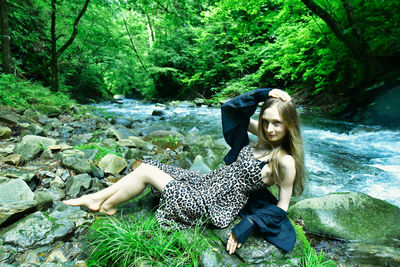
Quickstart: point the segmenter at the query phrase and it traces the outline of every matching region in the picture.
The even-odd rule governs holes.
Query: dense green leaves
[[[291,90],[301,89],[311,94],[327,91],[349,94],[361,92],[370,85],[399,70],[400,54],[400,5],[398,1],[324,0],[307,1],[299,0],[256,0],[250,1],[230,0],[208,1],[186,0],[118,0],[92,0],[78,27],[78,33],[73,43],[59,59],[60,90],[68,93],[80,100],[97,100],[119,92],[128,95],[138,93],[146,97],[171,97],[176,98],[202,96],[215,98],[243,93],[257,87],[279,87]],[[15,71],[25,76],[43,81],[46,86],[49,80],[49,69],[31,72],[43,64],[50,58],[50,2],[43,0],[9,0],[12,62]],[[57,1],[57,42],[59,46],[65,43],[72,31],[72,25],[82,5],[82,1]],[[313,3],[326,12],[319,13],[308,8],[305,3]]]

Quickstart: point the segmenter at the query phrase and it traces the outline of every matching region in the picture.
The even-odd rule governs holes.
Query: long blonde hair
[[[262,157],[269,155],[269,165],[272,171],[272,177],[275,184],[280,185],[283,179],[282,167],[280,161],[281,156],[285,153],[292,156],[295,162],[296,174],[293,186],[293,191],[294,195],[301,195],[304,189],[305,181],[304,153],[299,120],[295,104],[291,101],[285,101],[275,98],[268,98],[262,106],[259,117],[258,130],[258,140],[255,145],[256,148],[260,148],[267,149],[267,152]],[[262,117],[265,109],[274,106],[275,104],[282,119],[282,123],[286,126],[286,134],[280,144],[272,144],[267,137],[267,129],[262,125],[264,125]]]

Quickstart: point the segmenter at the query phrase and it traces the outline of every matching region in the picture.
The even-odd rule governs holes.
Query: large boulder
[[[19,154],[20,154],[25,161],[29,161],[33,159],[40,154],[42,150],[42,146],[38,143],[33,143],[21,142],[16,145],[14,149],[14,153]]]
[[[307,199],[298,202],[289,209],[289,216],[293,219],[303,219],[307,232],[350,241],[361,241],[369,243],[381,243],[390,242],[395,239],[400,239],[400,230],[399,226],[400,208],[379,199],[374,198],[362,193],[333,193],[322,197]]]
[[[72,232],[75,224],[72,220],[66,219],[57,219],[43,212],[39,211],[30,215],[6,228],[0,231],[0,237],[5,245],[10,245],[17,248],[19,251],[23,251],[27,249],[48,245]]]
[[[62,153],[61,160],[63,166],[70,168],[78,172],[79,173],[89,173],[91,170],[91,166],[85,155],[85,153],[79,150],[75,149],[71,150],[67,150]]]
[[[46,148],[50,146],[54,146],[57,142],[57,140],[52,138],[50,138],[34,135],[27,135],[22,138],[22,140],[23,142],[28,143],[38,143],[45,147]]]
[[[107,154],[107,155],[103,157],[100,161],[98,165],[100,169],[106,173],[117,174],[119,174],[122,170],[126,168],[127,164],[126,160],[123,158],[113,154]]]
[[[12,216],[23,212],[35,206],[36,202],[34,199],[34,193],[30,189],[28,185],[21,179],[11,179],[0,184],[0,225]]]

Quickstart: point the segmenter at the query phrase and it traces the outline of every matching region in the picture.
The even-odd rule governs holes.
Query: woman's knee
[[[155,166],[144,163],[140,164],[135,171],[137,170],[138,174],[142,176],[144,182],[151,185],[155,186],[158,190],[162,190],[169,181],[173,180],[173,178],[168,174],[161,170]]]

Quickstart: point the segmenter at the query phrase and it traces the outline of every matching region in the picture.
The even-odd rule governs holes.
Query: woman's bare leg
[[[117,213],[114,207],[139,195],[145,188],[147,183],[153,185],[158,191],[162,192],[168,182],[173,181],[172,177],[154,166],[146,164],[142,164],[132,172],[124,177],[114,184],[109,187],[98,192],[80,197],[80,198],[63,201],[65,204],[75,206],[87,206],[90,210],[98,211],[110,215]]]

